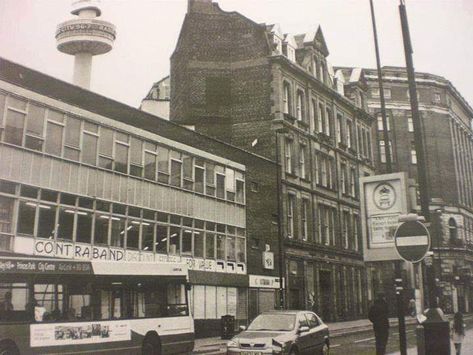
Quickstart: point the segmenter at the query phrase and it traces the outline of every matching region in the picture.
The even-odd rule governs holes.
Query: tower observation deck
[[[75,56],[74,63],[74,68],[73,83],[87,89],[90,87],[91,68],[93,56],[103,54],[108,52],[112,49],[116,34],[115,26],[109,22],[97,19],[101,15],[101,11],[98,0],[75,0],[72,4],[73,9],[71,13],[79,18],[66,21],[58,25],[56,32],[57,49],[61,52]]]

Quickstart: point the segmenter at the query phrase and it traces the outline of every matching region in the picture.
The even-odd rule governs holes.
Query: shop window
[[[74,219],[75,211],[67,207],[61,207],[59,210],[59,216],[57,230],[57,239],[71,240],[73,239],[73,235]]]
[[[168,250],[167,248],[168,234],[168,227],[161,225],[157,225],[156,232],[156,252],[159,253],[163,254],[167,254]]]
[[[54,239],[55,235],[55,231],[56,225],[55,221],[56,215],[56,207],[54,206],[39,204],[39,219],[37,236],[41,238]]]
[[[127,229],[127,233],[126,231],[127,238],[126,245],[127,249],[138,249],[139,245],[140,221],[130,220],[128,220]]]
[[[180,255],[180,240],[181,228],[172,226],[170,227],[169,246],[169,254],[172,255]]]
[[[110,220],[110,215],[98,214],[95,216],[94,235],[94,244],[108,244],[108,235]]]
[[[218,234],[216,240],[216,255],[217,259],[221,260],[225,260],[225,236],[223,235]]]
[[[8,109],[5,122],[4,137],[5,142],[17,145],[22,145],[23,135],[25,120],[25,114],[14,110]]]
[[[88,212],[82,211],[78,211],[77,214],[77,219],[76,240],[77,242],[86,243],[91,243],[92,220],[92,214]]]
[[[36,213],[36,203],[24,201],[20,201],[18,216],[18,222],[17,231],[19,234],[32,235],[34,234],[34,228]]]
[[[206,248],[205,258],[208,259],[215,259],[215,234],[213,233],[208,233],[207,231],[206,236],[206,244],[205,248]]]
[[[60,156],[61,154],[63,139],[63,133],[64,127],[60,124],[48,120],[47,125],[45,151],[50,154]]]

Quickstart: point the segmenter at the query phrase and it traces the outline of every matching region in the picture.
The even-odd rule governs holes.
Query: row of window
[[[239,203],[244,203],[245,195],[245,185],[243,173],[228,167],[166,147],[151,141],[145,141],[140,138],[48,108],[10,96],[6,97],[0,94],[0,130],[4,116],[2,140],[7,143],[13,144],[102,168],[169,185]]]
[[[305,94],[303,90],[299,89],[296,90],[296,105],[294,110],[293,105],[291,85],[286,81],[283,82],[283,112],[291,116],[295,113],[297,120],[308,123],[307,112],[309,111],[311,115],[311,119],[314,131],[329,136],[333,136],[333,129],[332,125],[334,124],[336,132],[337,143],[346,145],[348,148],[355,149],[358,142],[358,151],[360,155],[367,158],[371,158],[371,149],[370,132],[369,128],[362,125],[355,125],[352,119],[346,116],[341,112],[337,112],[336,118],[336,122],[332,124],[333,118],[332,110],[321,101],[317,103],[317,99],[312,99],[310,110],[306,107]]]
[[[473,140],[467,131],[457,124],[452,124],[452,130],[453,138],[452,136],[454,154],[457,172],[457,181],[459,181],[459,200],[466,205],[473,206]]]
[[[437,103],[441,103],[441,93],[438,92],[434,92],[432,96],[432,102]],[[392,97],[392,92],[391,88],[383,88],[383,91],[385,99],[391,99]],[[380,89],[378,88],[372,88],[371,91],[371,96],[374,98],[379,98],[380,96]],[[410,97],[409,89],[405,89],[405,98],[409,99]],[[417,99],[420,100],[419,90],[418,92],[417,90]]]
[[[325,245],[336,246],[346,249],[358,251],[360,248],[360,219],[358,214],[351,213],[347,210],[342,210],[340,214],[335,207],[319,203],[311,208],[311,202],[309,198],[303,198],[298,201],[296,195],[289,193],[287,196],[287,234],[288,238],[300,239],[306,241],[311,241]]]
[[[384,126],[382,116],[381,114],[378,114],[377,119],[377,130],[381,132],[384,130]],[[407,118],[407,122],[408,132],[414,132],[414,127],[412,117],[408,116]],[[386,118],[386,121],[387,131],[390,131],[391,129],[391,125],[390,123],[391,119],[388,115]]]
[[[382,163],[386,163],[386,150],[385,141],[383,140],[379,140],[379,150],[380,162]],[[416,150],[414,142],[411,142],[411,145],[409,153],[410,157],[410,163],[415,165],[416,163],[417,165],[417,157]],[[393,154],[393,150],[392,141],[389,141],[389,150],[392,163],[394,160],[395,162],[395,155]]]
[[[291,139],[285,139],[285,171],[289,174],[296,175],[306,180],[311,181],[309,147],[305,144],[299,144],[298,155],[294,147],[294,141]],[[337,186],[336,177],[336,168],[335,159],[329,155],[321,152],[316,151],[314,155],[313,168],[313,177],[318,185],[329,189],[336,190]],[[347,196],[358,197],[358,193],[356,189],[358,178],[356,167],[352,165],[351,166],[345,161],[341,161],[340,185],[342,193]]]
[[[108,246],[173,255],[189,256],[201,258],[245,262],[246,258],[245,239],[245,230],[237,227],[144,209],[44,190],[21,186],[20,197],[0,196],[0,231],[4,234],[15,234],[14,226],[16,221],[16,234],[63,241],[72,241],[100,246]]]

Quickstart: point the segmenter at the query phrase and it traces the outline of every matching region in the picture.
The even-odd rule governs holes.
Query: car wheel
[[[329,345],[326,343],[325,342],[322,348],[321,353],[323,355],[329,355],[330,351],[329,349]]]

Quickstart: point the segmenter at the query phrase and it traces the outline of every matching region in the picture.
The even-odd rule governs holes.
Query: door
[[[332,300],[333,292],[332,294],[331,271],[321,270],[319,272],[319,285],[321,301],[321,314],[323,321],[328,321],[332,320],[333,315],[332,314]]]

